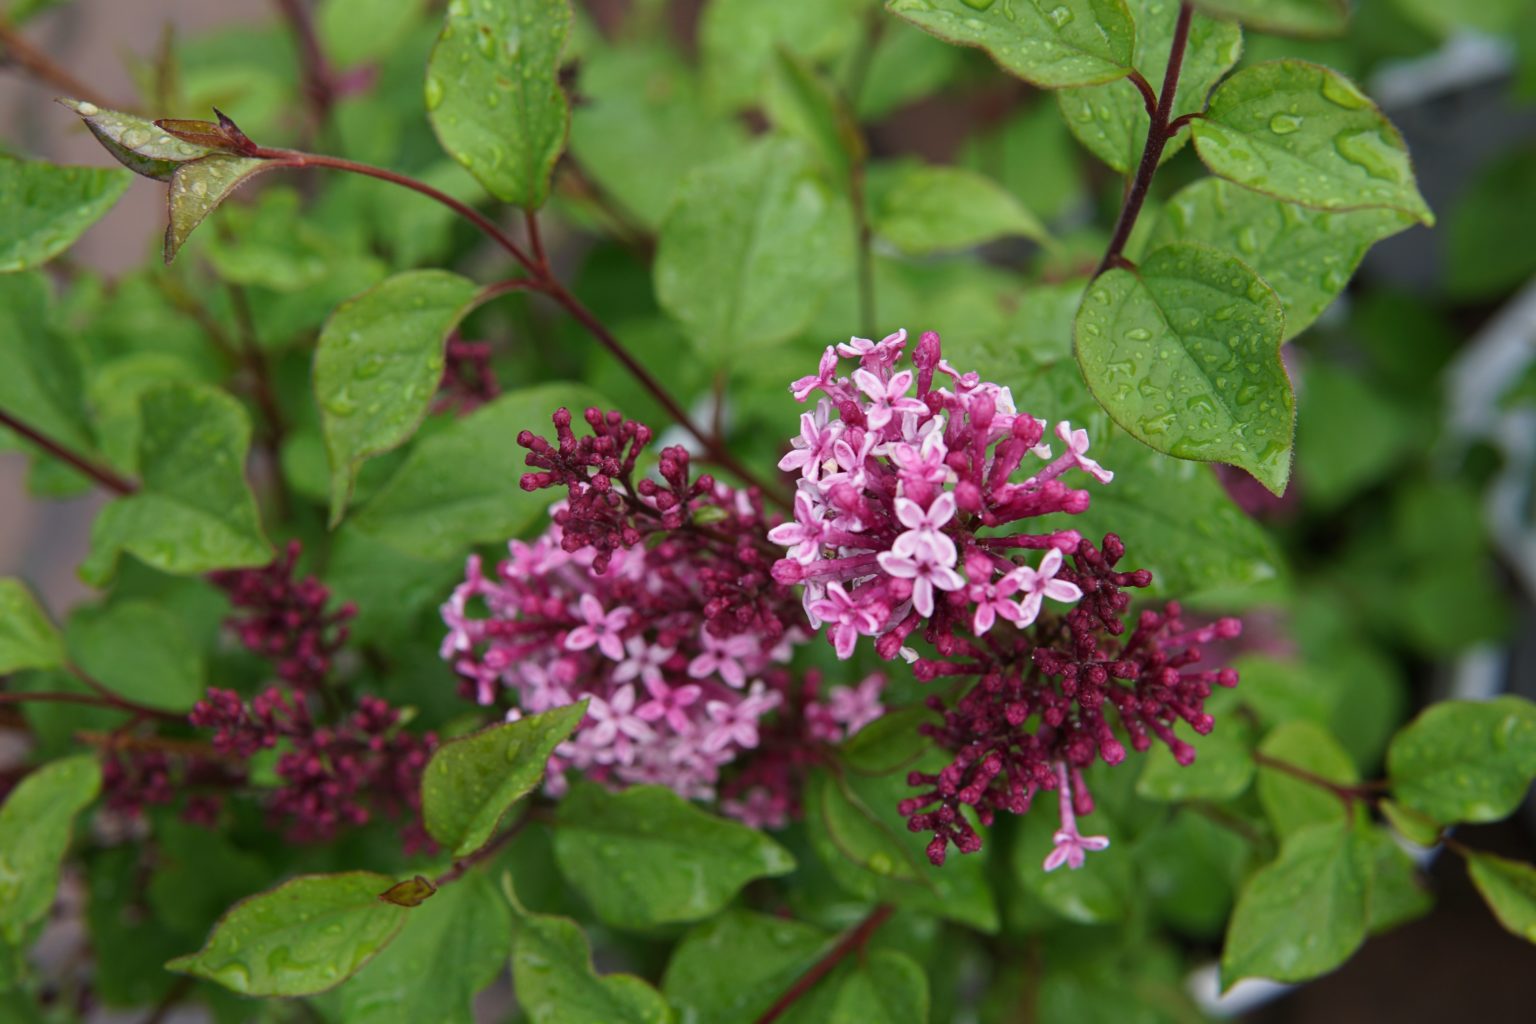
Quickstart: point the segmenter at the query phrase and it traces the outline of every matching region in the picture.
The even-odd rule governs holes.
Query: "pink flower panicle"
[[[766,525],[759,495],[720,484],[707,475],[692,477],[687,451],[673,447],[659,453],[658,479],[637,478],[637,464],[652,432],[616,413],[586,410],[590,435],[576,437],[568,410],[556,411],[554,444],[525,430],[518,437],[534,470],[521,480],[525,490],[565,487],[565,499],[552,507],[550,527],[533,542],[510,541],[508,558],[487,573],[478,557],[469,558],[465,579],[441,608],[448,632],[440,651],[461,677],[463,695],[485,706],[510,695],[516,716],[588,699],[588,713],[574,736],[555,750],[548,785],[558,793],[568,768],[609,784],[661,783],[688,797],[713,797],[723,767],[761,743],[763,718],[784,704],[791,677],[779,669],[806,636],[793,625],[800,617],[794,594],[770,575],[774,550],[763,538]]]
[[[989,826],[998,812],[1025,813],[1036,791],[1070,787],[1078,814],[1093,807],[1080,771],[1098,757],[1115,764],[1126,755],[1104,713],[1106,703],[1138,751],[1157,738],[1187,764],[1194,752],[1170,728],[1180,717],[1202,734],[1213,726],[1202,705],[1213,684],[1236,685],[1235,672],[1199,670],[1200,644],[1238,633],[1238,621],[1228,618],[1201,629],[1185,629],[1177,605],[1142,614],[1131,636],[1123,637],[1130,587],[1147,587],[1151,573],[1114,570],[1125,549],[1112,533],[1100,551],[1073,530],[1028,529],[1037,516],[1086,511],[1090,495],[1065,482],[1070,470],[1109,484],[1114,475],[1089,456],[1087,432],[1060,421],[1052,432],[1063,450],[1054,456],[1045,421],[1016,409],[1009,390],[945,363],[938,334],[925,332],[902,369],[908,336],[901,330],[878,342],[862,339],[826,349],[816,375],[796,381],[790,389],[801,402],[821,393],[780,467],[800,474],[793,521],[773,528],[768,537],[788,549],[772,570],[781,583],[803,585],[803,606],[813,626],[823,626],[840,659],[851,657],[859,636],[873,637],[878,655],[910,661],[919,680],[974,676],[975,684],[951,707],[939,696],[928,700],[944,721],[923,727],[955,760],[938,774],[913,772],[908,780],[925,791],[900,804],[911,830],[933,832],[927,855],[939,865],[952,845],[967,854],[983,842],[962,808]],[[1094,844],[1064,817],[1065,862],[1075,865]],[[842,357],[858,360],[850,378],[837,376]],[[908,643],[917,636],[933,651],[925,657]]]
[[[290,542],[283,556],[264,568],[210,572],[209,579],[228,594],[237,612],[227,622],[247,649],[271,659],[279,677],[302,691],[317,691],[329,676],[336,652],[345,644],[348,633],[347,622],[356,615],[356,607],[349,603],[334,611],[326,611],[331,592],[315,576],[295,579],[295,569],[301,546],[297,539]]]
[[[284,782],[269,798],[268,809],[274,819],[287,822],[289,838],[301,842],[325,841],[346,827],[361,826],[379,816],[403,819],[407,850],[432,846],[420,824],[420,777],[437,742],[433,734],[417,736],[401,728],[400,712],[378,697],[361,697],[357,709],[333,727],[315,723],[302,694],[289,696],[274,686],[247,703],[232,691],[211,688],[188,716],[192,726],[213,731],[214,749],[231,760],[242,761],[265,749],[279,749],[275,772]]]
[[[500,395],[500,387],[491,365],[492,345],[488,342],[463,340],[455,331],[447,342],[443,376],[431,410],[435,414],[450,412],[462,416],[474,411]]]

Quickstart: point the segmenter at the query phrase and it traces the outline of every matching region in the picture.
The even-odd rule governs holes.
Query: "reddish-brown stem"
[[[72,98],[93,103],[100,107],[115,109],[125,109],[80,80],[42,51],[35,47],[13,27],[0,18],[0,59],[7,59],[34,79],[55,89]]]
[[[525,210],[524,214],[526,229],[533,258],[537,264],[544,272],[544,276],[550,276],[550,269],[543,245],[536,212],[532,210]]]
[[[807,971],[763,1014],[757,1018],[757,1024],[769,1024],[784,1014],[789,1008],[849,955],[862,950],[874,933],[889,919],[894,909],[891,905],[879,905],[868,916],[846,934],[832,949]]]
[[[0,410],[0,424],[24,438],[54,457],[66,463],[114,493],[124,496],[134,494],[138,489],[138,485],[106,467],[95,464],[84,457],[63,447],[58,443],[5,412]]]
[[[1095,277],[1113,267],[1124,265],[1123,250],[1129,239],[1143,206],[1166,145],[1175,133],[1171,129],[1173,107],[1192,21],[1193,7],[1186,1],[1180,7],[1162,87],[1152,112],[1146,142],[1138,168],[1127,192],[1110,243],[1095,273]]]
[[[1133,69],[1127,78],[1138,90],[1141,94],[1147,114],[1151,117],[1155,117],[1158,104],[1158,98],[1151,85],[1139,71]]]
[[[449,868],[432,882],[438,888],[456,881],[473,868],[495,856],[499,852],[534,820],[533,805],[528,803],[519,819],[505,831],[491,839],[478,849],[453,863]]]
[[[335,83],[333,73],[321,47],[314,25],[312,14],[305,0],[274,0],[289,24],[297,46],[304,91],[309,103],[316,127],[323,126],[328,117],[335,98]]]
[[[1256,750],[1253,756],[1256,764],[1266,767],[1333,794],[1349,808],[1357,801],[1375,801],[1379,798],[1380,783],[1345,784],[1327,778],[1302,767]]]
[[[181,716],[143,706],[114,695],[88,694],[65,691],[0,691],[0,704],[41,703],[66,703],[99,707],[167,720],[181,721]]]

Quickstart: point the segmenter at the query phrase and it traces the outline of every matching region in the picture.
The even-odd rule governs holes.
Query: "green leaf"
[[[775,68],[764,102],[768,114],[776,129],[787,136],[799,138],[812,145],[824,166],[833,171],[835,180],[845,187],[851,184],[855,170],[867,162],[867,147],[855,115],[844,96],[808,61],[789,50],[781,48],[776,55]]]
[[[26,669],[47,669],[63,666],[65,662],[64,647],[57,629],[23,582],[15,578],[0,578],[0,676]]]
[[[93,524],[90,555],[80,569],[82,579],[99,587],[112,576],[120,552],[127,551],[154,568],[173,574],[196,574],[215,569],[260,566],[271,560],[271,547],[261,529],[257,507],[243,472],[250,439],[250,424],[240,403],[222,391],[199,385],[170,383],[145,390],[140,402],[142,424],[138,455],[140,490],[106,505]]]
[[[793,856],[763,833],[702,811],[666,788],[651,785],[635,786],[615,795],[593,783],[577,782],[559,805],[554,844],[559,869],[606,923],[622,928],[644,928],[659,924],[698,920],[720,911],[742,886],[753,879],[786,874],[795,868]]]
[[[1536,704],[1521,697],[1507,696],[1485,702],[1447,701],[1429,707],[1397,734],[1388,750],[1387,767],[1395,800],[1441,823],[1496,821],[1512,814],[1520,804],[1536,775]]]
[[[1515,289],[1536,274],[1536,252],[1524,242],[1536,232],[1536,205],[1523,201],[1532,180],[1536,180],[1536,146],[1524,146],[1499,157],[1479,173],[1457,197],[1447,217],[1446,231],[1445,286],[1457,298],[1491,298]],[[1528,20],[1536,27],[1536,13]]]
[[[1157,915],[1182,933],[1205,939],[1218,938],[1224,929],[1251,854],[1248,841],[1226,826],[1190,809],[1177,809],[1170,818],[1138,836],[1132,849],[1138,870],[1138,886]]]
[[[171,176],[168,198],[169,220],[165,238],[164,259],[166,264],[170,264],[193,230],[237,188],[256,175],[280,165],[267,160],[222,154],[215,154],[204,158],[178,165]]]
[[[75,816],[95,800],[101,785],[100,767],[92,756],[77,756],[49,763],[25,776],[0,806],[0,943],[20,948],[28,944],[32,926],[48,913],[58,888],[61,864],[69,845]]]
[[[679,183],[696,167],[741,147],[746,134],[732,118],[709,108],[694,69],[669,47],[630,42],[623,46],[601,49],[583,62],[580,82],[584,102],[573,110],[570,145],[581,169],[649,230],[663,221]]]
[[[846,202],[835,197],[815,175],[809,153],[801,144],[769,137],[743,152],[700,167],[684,181],[659,237],[654,272],[657,299],[670,314],[687,328],[697,348],[715,366],[799,334],[851,266],[853,232]]]
[[[403,929],[391,943],[337,990],[345,1024],[418,1024],[428,1020],[445,1024],[473,1024],[472,1003],[476,994],[491,984],[504,968],[511,944],[511,916],[484,872],[474,872],[440,889],[432,898],[408,912]]]
[[[1348,24],[1348,0],[1193,0],[1195,6],[1213,15],[1238,19],[1256,29],[1280,34],[1306,36],[1325,36],[1341,34]]]
[[[1431,847],[1437,844],[1441,837],[1441,828],[1433,820],[1386,798],[1380,802],[1379,809],[1395,831],[1405,839],[1420,846]]]
[[[952,166],[929,166],[908,163],[888,176],[871,216],[873,230],[908,254],[916,255],[967,248],[1008,236],[1018,236],[1046,242],[1050,237],[1042,223],[1016,199],[991,180],[979,173]]]
[[[1044,89],[1100,84],[1126,76],[1132,69],[1136,26],[1124,0],[1016,0],[999,4],[986,0],[889,0],[887,7],[892,13],[949,42],[983,49],[1006,71]]]
[[[1408,855],[1388,830],[1372,826],[1357,826],[1357,831],[1369,854],[1372,873],[1370,892],[1368,926],[1371,934],[1378,934],[1425,915],[1433,908],[1434,901],[1412,857]]]
[[[1083,145],[1117,171],[1127,173],[1139,163],[1150,125],[1143,94],[1131,81],[1123,79],[1101,85],[1059,91],[1056,96],[1067,126]],[[1172,113],[1176,117],[1203,110],[1207,94],[1236,62],[1242,50],[1242,33],[1236,24],[1196,15],[1192,21]],[[1135,67],[1156,90],[1163,82],[1179,6],[1175,0],[1128,0],[1136,25]],[[1181,132],[1168,142],[1161,159],[1166,160],[1180,150],[1189,137]]]
[[[587,704],[581,701],[513,722],[497,725],[441,745],[429,762],[422,778],[422,804],[424,824],[432,837],[459,858],[475,851],[487,842],[508,810],[544,778],[547,762],[555,747],[569,737],[585,715]]]
[[[1472,851],[1467,856],[1468,872],[1474,884],[1501,924],[1513,934],[1531,943],[1536,943],[1536,866],[1486,853]]]
[[[1284,323],[1280,302],[1268,285],[1237,258],[1205,246],[1178,243],[1154,251],[1137,270],[1111,269],[1093,282],[1077,316],[1074,337],[1076,357],[1090,390],[1119,426],[1154,449],[1182,458],[1224,462],[1246,469],[1277,495],[1284,491],[1290,472],[1295,399],[1279,353]]]
[[[925,1024],[929,1019],[929,991],[928,980],[922,969],[907,956],[890,950],[878,950],[861,957],[856,969],[848,971],[837,993],[829,1024]]]
[[[202,653],[187,631],[181,619],[165,607],[145,600],[130,600],[95,609],[84,609],[71,616],[66,629],[67,644],[75,662],[86,672],[115,693],[141,704],[171,712],[188,711],[204,694],[205,679]]]
[[[867,0],[777,0],[766,4],[758,0],[709,0],[700,16],[698,34],[703,76],[703,93],[716,107],[735,110],[760,103],[779,47],[790,48],[802,58],[815,62],[828,61],[849,51],[865,32]]]
[[[338,67],[349,67],[370,60],[385,60],[405,42],[423,13],[424,3],[420,0],[322,0],[315,12],[315,29],[324,49]]]
[[[171,135],[147,119],[117,111],[103,109],[92,103],[60,98],[60,103],[78,114],[105,149],[116,159],[134,173],[157,180],[170,181],[177,167],[185,163],[215,154],[217,150],[185,141]]]
[[[323,992],[353,975],[394,938],[411,912],[378,898],[395,881],[389,876],[362,871],[337,874],[301,876],[237,903],[218,921],[202,950],[167,962],[165,969],[211,980],[239,994],[253,996],[298,996]]]
[[[1297,473],[1306,483],[1304,498],[1310,508],[1332,511],[1370,487],[1387,479],[1407,461],[1423,451],[1419,406],[1379,383],[1373,374],[1348,370],[1321,359],[1305,363],[1302,381],[1297,443]],[[1399,580],[1383,581],[1393,589],[1392,602],[1402,601]],[[1341,437],[1351,438],[1351,444],[1338,444]]]
[[[938,754],[910,764],[880,764],[885,774],[873,777],[851,772],[839,779],[822,770],[811,774],[804,793],[807,836],[814,850],[842,889],[870,903],[885,902],[938,915],[985,932],[995,932],[1000,925],[997,905],[987,877],[990,849],[971,855],[952,854],[942,869],[933,867],[924,852],[931,835],[910,832],[896,809],[901,800],[916,793],[906,782],[907,770],[938,771],[946,762]]]
[[[572,18],[567,0],[510,0],[473,4],[466,2],[449,5],[447,19],[431,54],[424,86],[429,121],[445,151],[474,175],[494,197],[530,210],[540,208],[548,197],[551,173],[565,144],[569,118],[568,102],[559,82],[561,59]]]
[[[1092,456],[1118,475],[1110,486],[1094,487],[1088,512],[1051,521],[1050,529],[1074,528],[1096,541],[1107,532],[1116,532],[1127,545],[1127,565],[1152,571],[1154,592],[1186,599],[1198,594],[1251,594],[1257,586],[1278,581],[1284,565],[1268,534],[1234,503],[1208,467],[1160,455],[1113,426],[1088,393],[1074,363],[1065,360],[1044,370],[1014,389],[1016,406],[1037,416],[1070,420],[1074,426],[1086,427],[1093,442]]]
[[[578,420],[586,407],[609,408],[604,399],[578,384],[546,384],[504,395],[417,444],[379,492],[359,510],[353,521],[356,528],[404,553],[437,560],[457,556],[475,543],[502,543],[542,517],[554,498],[553,491],[522,491],[519,479],[527,472],[526,451],[513,443],[519,431],[546,425],[555,409],[567,406]]]
[[[0,226],[0,274],[39,266],[69,247],[112,206],[127,187],[131,176],[116,168],[67,167],[41,162],[0,159],[0,208],[9,211]]]
[[[671,1011],[656,990],[640,978],[627,974],[598,975],[594,969],[589,945],[579,926],[568,918],[529,913],[517,899],[510,874],[504,878],[503,887],[516,924],[512,946],[512,971],[520,1007],[533,1024],[666,1024],[672,1020]]]
[[[1330,69],[1297,59],[1256,64],[1233,75],[1213,93],[1205,115],[1193,123],[1196,151],[1214,173],[1267,195],[1321,209],[1342,210],[1378,207],[1397,209],[1431,226],[1435,219],[1418,190],[1403,138],[1381,112],[1350,80]]]
[[[1127,836],[1102,808],[1079,821],[1084,835],[1106,835],[1110,841],[1108,849],[1088,854],[1082,869],[1063,867],[1047,873],[1042,866],[1047,856],[1054,848],[1053,836],[1058,827],[1055,792],[1038,793],[1029,813],[1023,816],[1009,856],[1013,875],[1027,897],[1065,919],[1080,924],[1104,924],[1125,920],[1134,903],[1133,850]]]
[[[1240,978],[1257,976],[1282,981],[1302,981],[1334,969],[1361,945],[1367,928],[1371,870],[1369,854],[1347,822],[1313,823],[1287,838],[1277,859],[1253,875],[1242,891],[1230,923],[1221,962],[1222,989],[1227,989]]]
[[[0,356],[6,369],[0,375],[0,408],[34,429],[74,451],[86,454],[95,451],[84,400],[85,388],[80,361],[68,339],[57,335],[49,328],[50,289],[46,278],[37,272],[0,276]]]
[[[393,449],[408,440],[425,416],[442,377],[446,336],[485,296],[471,280],[442,270],[417,270],[398,274],[342,304],[324,324],[316,352],[313,377],[332,474],[331,525],[338,523],[348,504],[358,468],[365,459]]]
[[[1370,246],[1413,225],[1414,219],[1394,209],[1322,212],[1278,200],[1217,178],[1206,178],[1182,189],[1164,204],[1147,244],[1153,249],[1179,242],[1203,243],[1236,254],[1275,290],[1285,313],[1284,339],[1294,338],[1313,323],[1346,286]]]
[[[825,931],[800,921],[734,909],[696,927],[686,935],[673,954],[663,978],[662,992],[682,1020],[695,1024],[735,1024],[756,1019],[829,949],[833,938]]]
[[[1267,815],[1281,836],[1287,836],[1310,824],[1346,819],[1344,801],[1326,788],[1261,763],[1257,783],[1258,795]],[[1309,721],[1295,719],[1272,730],[1260,745],[1261,753],[1327,780],[1343,785],[1352,785],[1360,780],[1352,761],[1329,731]]]
[[[1138,795],[1150,799],[1168,802],[1192,800],[1222,801],[1236,797],[1246,791],[1254,776],[1255,765],[1250,752],[1250,740],[1241,722],[1222,720],[1214,732],[1200,737],[1182,721],[1176,724],[1174,733],[1197,750],[1196,760],[1188,766],[1180,766],[1168,748],[1160,744],[1148,753],[1136,785]]]

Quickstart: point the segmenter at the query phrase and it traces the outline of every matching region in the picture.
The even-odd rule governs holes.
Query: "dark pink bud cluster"
[[[287,695],[273,687],[246,703],[231,691],[211,689],[206,699],[195,706],[188,719],[195,727],[213,730],[214,749],[233,759],[244,760],[263,749],[279,749],[275,770],[284,783],[269,797],[268,808],[275,818],[287,822],[289,836],[297,841],[324,841],[344,827],[364,825],[377,816],[392,818],[407,816],[407,847],[424,845],[425,837],[419,825],[420,777],[436,744],[435,735],[416,736],[401,728],[400,713],[378,697],[362,697],[356,710],[335,726],[316,724],[302,695]]]
[[[692,477],[687,453],[678,447],[662,451],[656,477],[635,479],[638,457],[652,433],[616,413],[586,412],[590,435],[576,437],[568,410],[556,411],[554,444],[525,430],[518,439],[535,471],[522,478],[525,490],[564,486],[567,497],[551,509],[552,525],[534,542],[510,541],[509,557],[488,574],[476,556],[468,561],[466,579],[441,609],[448,631],[441,650],[464,681],[463,693],[485,706],[510,693],[513,717],[585,700],[589,710],[579,730],[552,758],[549,786],[557,793],[568,767],[610,784],[661,783],[691,797],[712,797],[723,766],[759,744],[759,722],[782,703],[789,676],[776,669],[807,636],[792,625],[801,619],[794,593],[771,577],[774,549],[764,538],[767,526],[757,493],[732,489],[706,475]]]
[[[180,741],[141,741],[131,736],[119,735],[104,753],[102,763],[102,788],[106,805],[110,810],[129,818],[139,817],[149,806],[169,806],[184,798],[182,817],[191,822],[213,826],[223,803],[223,791],[244,781],[243,775],[229,766],[223,758],[206,755],[196,749],[197,744],[184,744]],[[166,742],[165,748],[148,745]]]
[[[315,576],[295,580],[295,569],[301,546],[297,540],[290,542],[283,557],[260,569],[227,570],[210,573],[209,579],[227,592],[237,612],[228,622],[246,648],[271,659],[279,677],[301,690],[312,691],[322,686],[331,671],[334,654],[346,643],[347,623],[357,612],[351,603],[328,613],[329,591]]]
[[[500,393],[500,387],[491,365],[492,347],[490,342],[465,341],[455,332],[446,344],[444,371],[431,411],[435,414],[451,411],[460,416],[470,413],[496,398]]]

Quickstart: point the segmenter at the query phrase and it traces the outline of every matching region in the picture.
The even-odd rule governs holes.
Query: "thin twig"
[[[309,103],[316,128],[322,128],[328,119],[335,99],[335,77],[318,39],[310,9],[304,0],[274,0],[293,32],[297,47],[304,92]]]
[[[138,491],[138,485],[109,468],[96,464],[67,448],[0,409],[0,425],[21,436],[57,459],[66,463],[112,492],[122,496],[130,495]]]
[[[100,107],[115,109],[127,109],[92,88],[31,43],[12,26],[0,18],[0,47],[3,57],[34,79],[55,89],[72,98],[95,104]]]
[[[1165,148],[1173,133],[1170,129],[1173,108],[1193,15],[1192,5],[1185,1],[1180,7],[1170,50],[1166,72],[1156,106],[1152,111],[1146,142],[1136,174],[1128,190],[1109,245],[1094,275],[1098,276],[1111,268],[1124,265],[1123,251],[1139,216]]]
[[[1344,803],[1348,810],[1357,801],[1374,802],[1380,798],[1379,791],[1384,787],[1380,783],[1345,784],[1325,777],[1302,767],[1256,750],[1253,755],[1255,763],[1262,767],[1266,767],[1333,794]]]
[[[505,831],[494,837],[478,849],[457,861],[432,883],[438,888],[456,881],[473,868],[492,858],[517,836],[534,820],[533,805],[530,803],[525,805],[520,818]]]
[[[794,984],[763,1014],[757,1018],[756,1024],[769,1024],[784,1014],[790,1007],[850,954],[862,950],[872,935],[886,922],[895,908],[885,904],[875,907],[868,916],[844,936],[827,954],[796,980]]]

